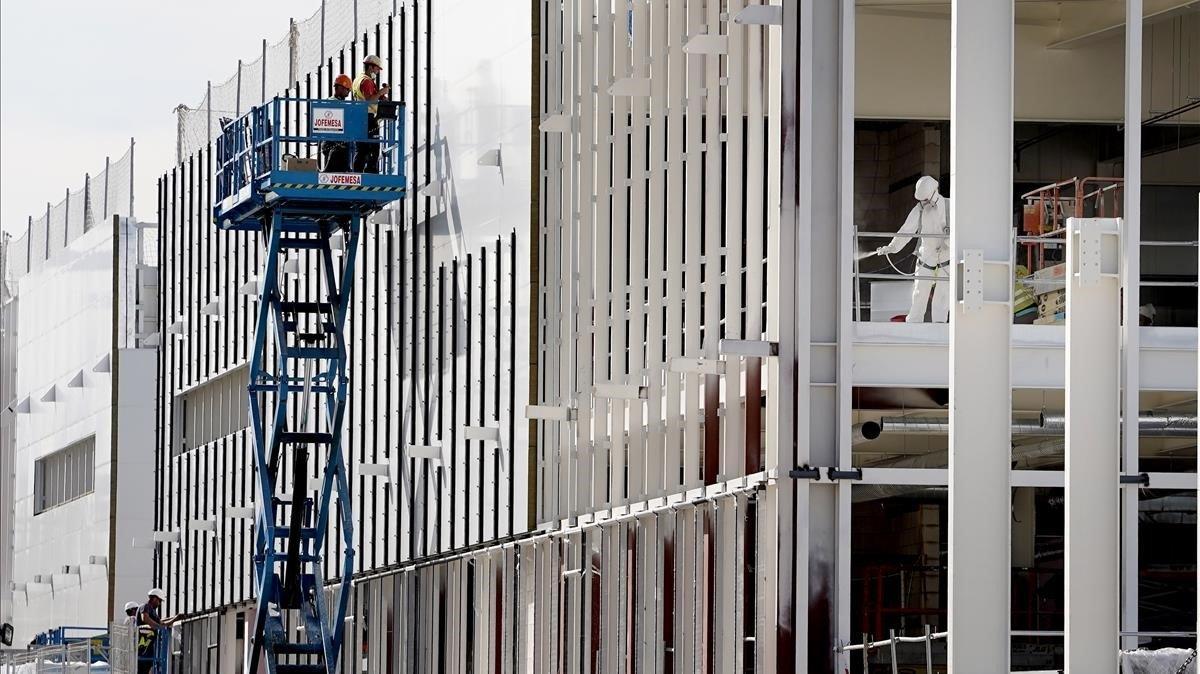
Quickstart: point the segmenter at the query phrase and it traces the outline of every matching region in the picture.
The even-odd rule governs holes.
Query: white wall
[[[50,258],[41,269],[18,280],[19,300],[16,389],[18,401],[29,398],[29,413],[17,415],[14,488],[15,507],[13,581],[26,584],[26,592],[14,595],[15,644],[24,644],[36,633],[58,625],[104,626],[108,619],[108,567],[88,564],[91,557],[109,558],[113,411],[110,364],[100,365],[109,355],[112,337],[113,240],[111,223],[102,222]],[[34,516],[34,466],[37,459],[94,434],[95,438],[94,491]],[[142,362],[132,370],[123,388],[122,413],[142,418],[139,450],[152,457],[153,353],[147,367],[144,356],[129,359]],[[152,480],[141,474],[142,484],[134,487],[152,495]],[[63,566],[78,566],[79,575],[62,575]],[[54,579],[51,583],[33,584],[36,574]],[[56,401],[40,401],[54,385]],[[82,387],[67,386],[82,371]],[[121,598],[121,603],[144,593],[144,586],[137,595]],[[150,574],[141,568],[143,586]],[[134,518],[129,528],[140,528]]]
[[[949,119],[950,106],[950,25],[948,17],[917,18],[876,14],[860,10],[856,18],[856,116],[863,118],[908,119]],[[1123,33],[1068,49],[1046,49],[1055,39],[1054,27],[1019,25],[1015,29],[1014,100],[1015,120],[1116,121],[1123,120],[1124,70],[1124,42]],[[1187,44],[1174,46],[1167,32],[1173,22],[1146,27],[1144,43],[1144,116],[1162,112],[1182,102],[1180,90],[1200,94],[1200,68],[1190,71],[1176,63],[1180,48],[1186,56]],[[1184,31],[1200,32],[1200,15],[1184,16]],[[1200,122],[1200,110],[1194,110],[1179,119],[1194,123]],[[1178,80],[1172,91],[1171,78]],[[1191,44],[1200,44],[1193,36]]]

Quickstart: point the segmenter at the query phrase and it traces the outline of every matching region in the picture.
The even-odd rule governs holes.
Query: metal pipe
[[[865,422],[853,425],[851,431],[852,445],[856,445],[865,442],[873,440],[878,438],[881,432],[881,426],[878,422],[870,421]]]
[[[855,232],[856,238],[891,238],[901,236],[911,238],[925,238],[946,239],[950,238],[950,234],[940,233],[910,233],[892,232],[870,231],[860,231]]]
[[[896,635],[894,629],[889,629],[890,653],[890,662],[892,674],[898,674],[898,667],[896,649]]]
[[[1193,415],[1150,415],[1144,414],[1139,417],[1139,436],[1146,437],[1168,437],[1195,438],[1197,431],[1197,417]],[[1065,416],[1041,414],[1041,424],[1047,431],[1047,435],[1061,435],[1065,427]]]
[[[1197,430],[1197,417],[1193,415],[1141,415],[1139,419],[1139,435],[1145,437],[1193,437]],[[923,434],[936,435],[949,434],[949,420],[945,417],[882,417],[880,421],[881,434]],[[1049,436],[1060,436],[1064,434],[1065,426],[1065,417],[1060,414],[1042,414],[1038,421],[1013,421],[1012,428],[1012,435]]]

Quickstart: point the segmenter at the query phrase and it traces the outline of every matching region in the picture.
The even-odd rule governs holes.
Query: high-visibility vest
[[[353,100],[367,100],[362,91],[362,86],[366,81],[372,79],[365,72],[358,75],[354,80],[351,92]],[[372,103],[368,108],[369,113],[373,115],[377,114],[378,107],[377,104]]]

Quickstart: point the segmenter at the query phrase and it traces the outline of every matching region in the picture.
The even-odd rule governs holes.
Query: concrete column
[[[1012,0],[954,0],[952,7],[951,126],[951,160],[952,288],[957,288],[950,326],[949,593],[949,669],[954,672],[1009,671],[1011,382],[1010,377],[1011,322],[1013,47],[1014,8]]]
[[[1070,218],[1067,222],[1067,265],[1068,273],[1066,334],[1065,603],[1065,661],[1067,674],[1116,674],[1119,625],[1119,595],[1111,590],[1119,586],[1119,507],[1120,367],[1119,271],[1121,254],[1117,219]]]
[[[1140,384],[1139,380],[1140,232],[1142,76],[1142,0],[1126,0],[1125,88],[1124,187],[1121,237],[1123,252],[1122,262],[1123,292],[1122,406],[1124,418],[1137,419],[1140,411]],[[1122,576],[1121,590],[1122,612],[1122,631],[1138,630],[1138,522],[1139,490],[1136,484],[1121,490],[1122,531],[1121,554]],[[1136,425],[1129,425],[1123,434],[1121,448],[1123,473],[1136,475],[1139,471],[1139,436]],[[1139,641],[1135,635],[1121,639],[1123,648],[1136,649]]]

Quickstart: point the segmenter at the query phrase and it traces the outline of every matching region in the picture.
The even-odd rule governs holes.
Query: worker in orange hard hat
[[[353,85],[353,80],[347,75],[343,73],[338,75],[334,80],[334,98],[340,100],[346,100],[350,95]]]
[[[363,62],[363,71],[355,78],[351,89],[354,100],[373,102],[368,107],[368,136],[373,139],[379,138],[379,122],[377,101],[387,101],[390,94],[390,87],[387,83],[380,85],[375,80],[382,71],[382,61],[377,55],[367,55]],[[378,173],[380,147],[378,142],[359,143],[354,161],[354,172]]]
[[[321,171],[326,172],[348,172],[351,168],[351,162],[348,144],[341,141],[331,141],[321,141],[319,145],[319,153],[323,160]],[[338,75],[334,80],[333,87],[333,99],[345,101],[350,95],[353,82],[349,76],[343,73]]]

